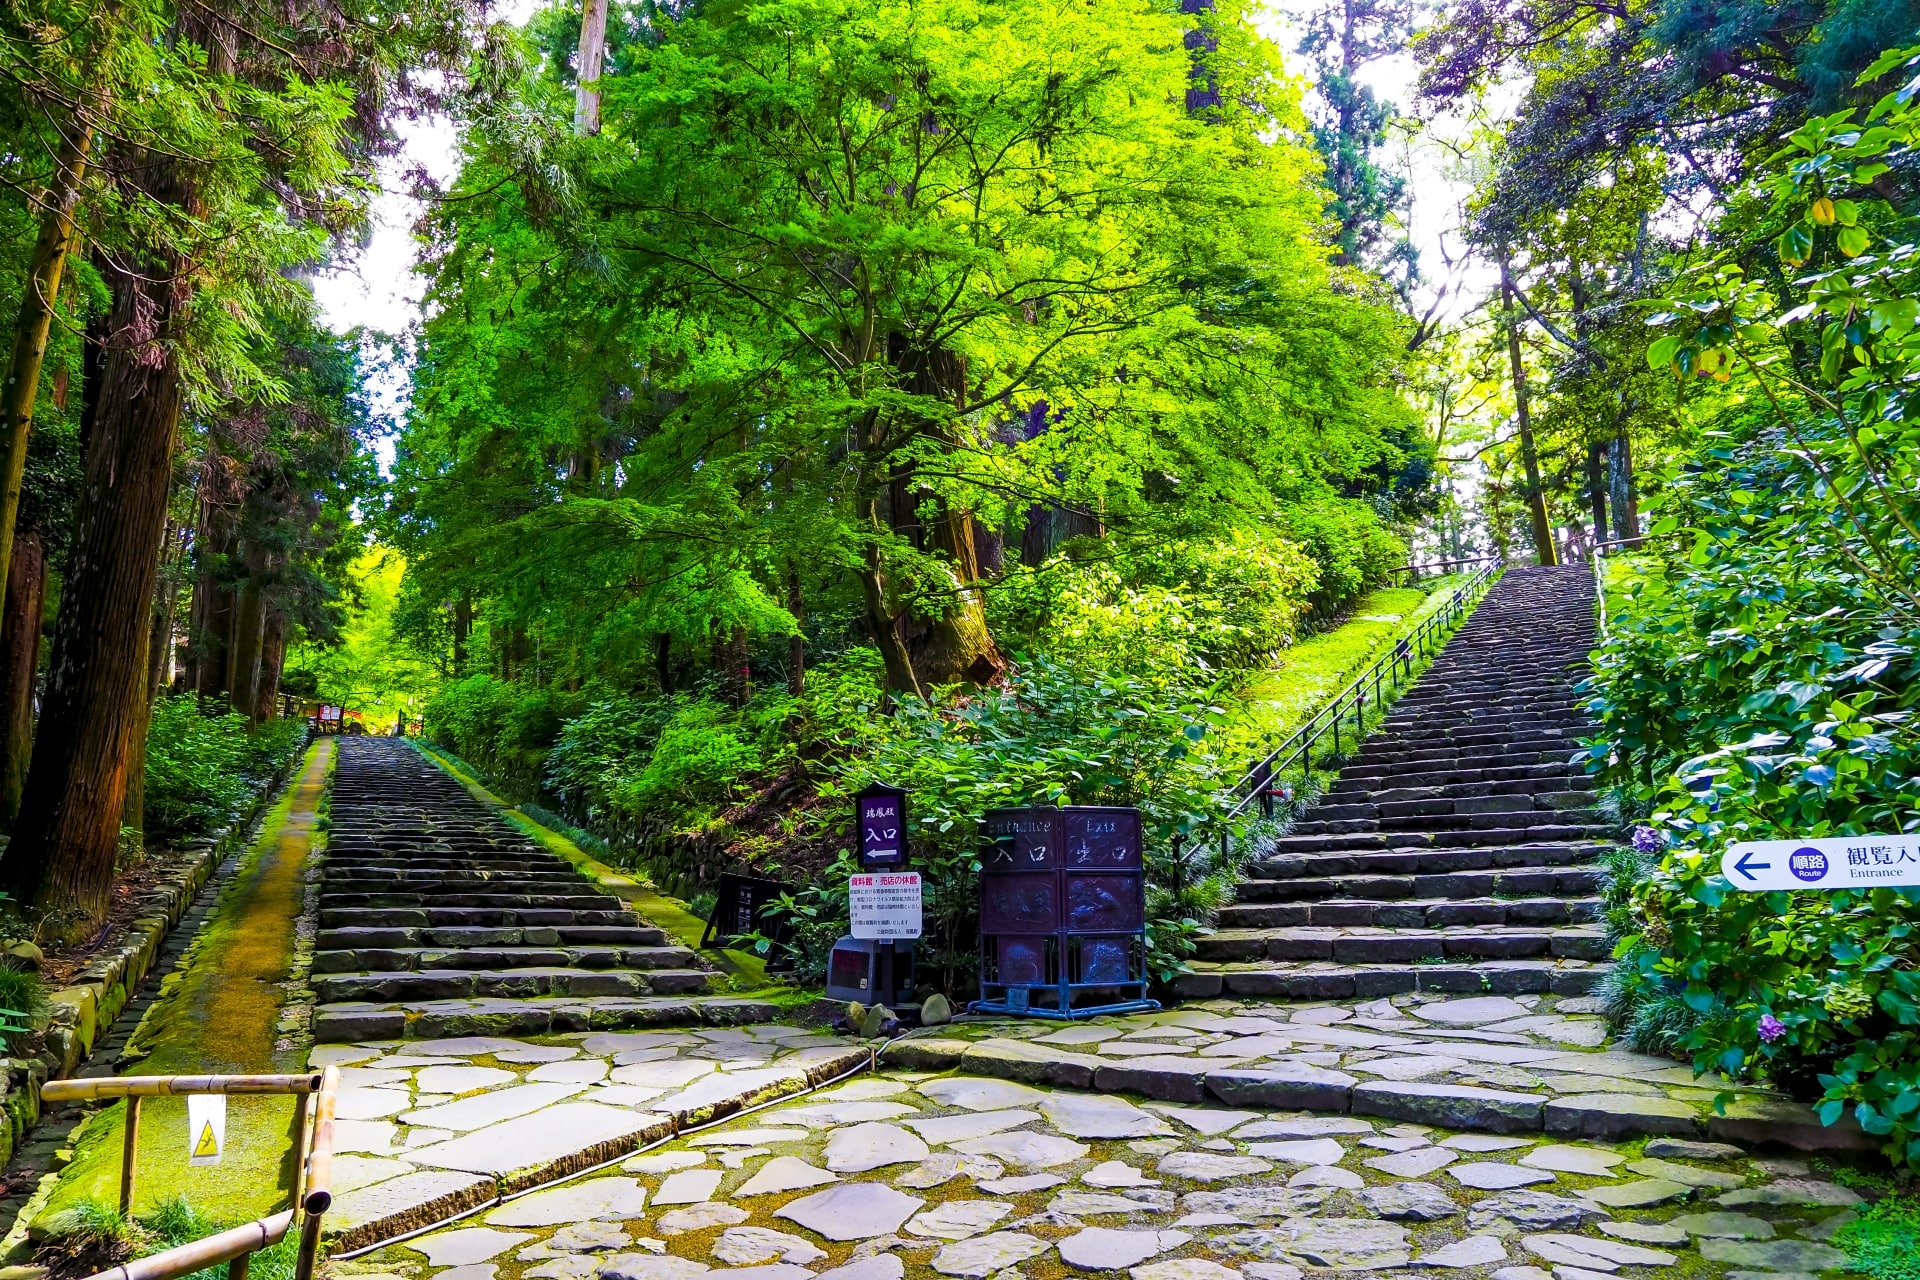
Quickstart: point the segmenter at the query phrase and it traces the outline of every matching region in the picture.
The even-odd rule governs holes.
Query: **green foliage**
[[[136,1219],[133,1228],[136,1256],[144,1257],[208,1237],[237,1224],[213,1218],[192,1204],[183,1196],[175,1195],[157,1204]],[[298,1232],[291,1232],[278,1243],[251,1255],[247,1275],[264,1280],[289,1280],[296,1273],[298,1258]],[[219,1264],[190,1274],[185,1280],[221,1280],[226,1274],[226,1264]]]
[[[305,724],[298,720],[271,720],[249,731],[245,718],[235,713],[203,714],[192,696],[162,698],[154,708],[148,736],[144,803],[145,835],[149,844],[165,845],[209,834],[237,818],[304,742]]]
[[[16,964],[0,963],[0,1032],[8,1049],[17,1049],[31,1032],[33,1025],[48,1010],[48,987],[36,972]]]
[[[1330,614],[1339,604],[1384,581],[1389,571],[1409,562],[1406,542],[1384,527],[1371,509],[1350,503],[1323,501],[1289,508],[1281,518],[1285,534],[1306,550],[1318,568],[1317,588],[1309,599],[1321,614]]]
[[[547,755],[561,734],[563,712],[577,705],[577,700],[555,691],[523,686],[489,674],[478,674],[446,685],[427,702],[423,716],[426,732],[433,740],[505,784],[514,794],[531,795],[538,789],[545,767]]]
[[[1920,554],[1912,495],[1920,478],[1920,433],[1906,404],[1920,372],[1920,277],[1908,226],[1872,200],[1845,209],[1831,194],[1910,161],[1920,127],[1915,78],[1858,117],[1817,119],[1794,133],[1762,177],[1773,210],[1804,234],[1781,237],[1780,258],[1809,268],[1806,303],[1791,308],[1724,259],[1705,265],[1657,319],[1669,331],[1647,353],[1650,364],[1726,390],[1701,461],[1668,477],[1656,524],[1657,568],[1629,586],[1596,669],[1591,704],[1606,734],[1591,750],[1596,771],[1655,810],[1642,842],[1665,851],[1632,891],[1620,984],[1625,1011],[1639,1000],[1682,1000],[1696,1020],[1678,1036],[1699,1069],[1765,1077],[1816,1104],[1829,1124],[1849,1111],[1897,1162],[1920,1163],[1920,889],[1743,894],[1719,874],[1719,855],[1730,840],[1914,831],[1920,800],[1920,603],[1913,594]],[[1868,75],[1920,70],[1920,50],[1890,53]],[[1866,245],[1845,232],[1877,226]]]
[[[1843,1226],[1832,1238],[1832,1243],[1847,1253],[1850,1270],[1878,1280],[1920,1280],[1920,1201],[1909,1191],[1880,1199],[1865,1209],[1857,1220]]]

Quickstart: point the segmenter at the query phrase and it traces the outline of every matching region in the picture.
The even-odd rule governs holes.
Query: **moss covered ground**
[[[305,1044],[276,1048],[278,1018],[288,1001],[296,923],[302,908],[305,862],[320,838],[319,819],[334,743],[324,740],[311,747],[291,786],[263,822],[261,830],[178,969],[168,977],[129,1045],[125,1073],[147,1075],[296,1072],[304,1067]],[[217,1166],[188,1166],[185,1099],[148,1099],[142,1108],[134,1210],[137,1216],[178,1197],[219,1221],[242,1221],[284,1208],[291,1175],[292,1095],[229,1099],[224,1157]],[[40,1221],[87,1203],[117,1204],[125,1103],[103,1109],[85,1125]]]

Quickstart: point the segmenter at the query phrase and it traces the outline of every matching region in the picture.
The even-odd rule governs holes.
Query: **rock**
[[[841,1184],[788,1204],[776,1211],[774,1216],[791,1220],[830,1240],[840,1241],[865,1239],[897,1232],[905,1221],[924,1206],[925,1202],[878,1183],[859,1182]]]
[[[1358,1196],[1369,1210],[1381,1218],[1406,1221],[1432,1221],[1458,1214],[1461,1207],[1439,1187],[1432,1184],[1414,1181],[1365,1188]]]
[[[635,1178],[603,1177],[538,1192],[507,1203],[489,1212],[485,1220],[491,1225],[514,1227],[544,1227],[596,1219],[624,1219],[636,1217],[643,1211],[647,1201],[647,1191]]]
[[[970,1043],[961,1060],[961,1065],[980,1074],[1018,1081],[1076,1089],[1091,1089],[1101,1062],[1097,1058],[1009,1037],[995,1037]]]
[[[436,1267],[460,1266],[484,1262],[531,1237],[528,1233],[491,1230],[483,1226],[436,1233],[410,1243],[406,1246],[425,1255],[430,1264]]]
[[[911,1235],[949,1240],[959,1240],[980,1234],[990,1229],[1013,1211],[1012,1205],[986,1200],[958,1200],[937,1204],[924,1210],[908,1221],[904,1229]]]
[[[460,1065],[462,1066],[430,1066],[420,1070],[415,1078],[415,1087],[422,1093],[458,1095],[513,1082],[518,1078],[512,1072],[491,1068]]]
[[[818,1274],[818,1280],[904,1280],[905,1264],[896,1254],[882,1253],[854,1261]]]
[[[1690,1136],[1697,1132],[1696,1109],[1693,1104],[1655,1095],[1621,1094],[1578,1094],[1554,1098],[1545,1105],[1544,1128],[1551,1134],[1617,1141],[1648,1134]]]
[[[707,1264],[673,1256],[656,1256],[644,1253],[617,1255],[602,1262],[597,1271],[600,1280],[692,1280],[713,1270]]]
[[[1811,1107],[1784,1099],[1742,1095],[1730,1100],[1723,1113],[1707,1116],[1707,1136],[1726,1141],[1785,1146],[1804,1152],[1846,1151],[1872,1152],[1878,1144],[1861,1130],[1852,1115],[1845,1115],[1833,1125],[1823,1125]]]
[[[1101,1063],[1094,1073],[1093,1087],[1103,1093],[1125,1092],[1169,1102],[1203,1103],[1208,1096],[1207,1079],[1216,1067],[1233,1067],[1236,1063],[1168,1054]]]
[[[1346,1149],[1337,1141],[1331,1138],[1318,1138],[1254,1143],[1249,1145],[1248,1151],[1254,1156],[1297,1165],[1335,1165],[1346,1156]]]
[[[1157,1182],[1146,1178],[1140,1170],[1119,1160],[1102,1162],[1080,1175],[1080,1181],[1089,1186],[1104,1188],[1158,1186]]]
[[[1827,1216],[1811,1227],[1801,1229],[1800,1234],[1805,1238],[1824,1242],[1830,1240],[1838,1230],[1858,1220],[1859,1215],[1850,1210],[1846,1210]],[[4,1276],[0,1276],[0,1280],[4,1280]]]
[[[1725,1280],[1819,1280],[1815,1273],[1795,1272],[1764,1272],[1734,1269],[1724,1272]]]
[[[1425,1003],[1406,1010],[1413,1016],[1427,1021],[1455,1027],[1474,1026],[1526,1017],[1531,1011],[1511,998],[1503,996],[1487,996]]]
[[[1520,1164],[1539,1169],[1601,1177],[1616,1176],[1610,1171],[1625,1160],[1625,1156],[1605,1149],[1588,1146],[1557,1144],[1539,1147],[1519,1159]]]
[[[1004,1167],[996,1161],[984,1157],[955,1152],[940,1152],[929,1156],[913,1169],[893,1179],[895,1186],[917,1189],[929,1189],[963,1176],[982,1183],[1000,1178],[1004,1173]]]
[[[1441,1147],[1427,1146],[1417,1149],[1369,1159],[1363,1162],[1366,1166],[1395,1177],[1406,1178],[1418,1178],[1437,1171],[1459,1159],[1458,1152]]]
[[[730,1204],[708,1201],[669,1211],[656,1220],[656,1229],[666,1235],[685,1234],[709,1229],[718,1226],[730,1226],[746,1221],[750,1214],[744,1209]]]
[[[897,1021],[892,1011],[884,1006],[875,1006],[867,1011],[865,1016],[859,1025],[860,1034],[867,1039],[876,1039],[885,1035],[889,1024]]]
[[[857,1030],[864,1025],[868,1012],[867,1008],[863,1003],[856,1001],[849,1003],[846,1007],[845,1016],[849,1027]]]
[[[1551,1184],[1557,1181],[1555,1174],[1546,1170],[1526,1168],[1519,1165],[1490,1162],[1475,1162],[1448,1168],[1448,1174],[1465,1186],[1483,1190],[1500,1191],[1544,1183]]]
[[[769,1143],[777,1144],[805,1140],[810,1136],[807,1128],[781,1127],[777,1128],[758,1128],[724,1129],[690,1138],[689,1144],[696,1147],[754,1147]]]
[[[1627,1170],[1652,1178],[1660,1178],[1697,1188],[1729,1189],[1743,1185],[1746,1179],[1736,1174],[1701,1169],[1661,1159],[1642,1159],[1627,1164]]]
[[[920,1085],[917,1091],[938,1103],[971,1111],[988,1111],[1035,1105],[1048,1099],[1052,1094],[1022,1084],[986,1078],[961,1076],[931,1080]],[[889,1049],[916,1043],[909,1040],[900,1042]]]
[[[1390,1153],[1400,1153],[1431,1145],[1427,1138],[1421,1137],[1396,1135],[1389,1133],[1362,1140],[1361,1145],[1374,1149]]]
[[[1243,1274],[1253,1280],[1302,1280],[1303,1273],[1300,1268],[1288,1263],[1266,1262],[1252,1262],[1243,1264],[1240,1268]]]
[[[1206,1259],[1176,1259],[1133,1267],[1130,1271],[1130,1280],[1242,1280],[1241,1273]]]
[[[734,1226],[723,1231],[711,1249],[712,1256],[733,1266],[746,1266],[778,1260],[802,1265],[824,1259],[827,1254],[803,1238],[771,1229],[749,1226]]]
[[[1067,1190],[1059,1193],[1051,1199],[1047,1207],[1049,1212],[1073,1217],[1172,1211],[1175,1202],[1172,1192],[1153,1190],[1140,1190],[1121,1195]]]
[[[1016,1195],[1060,1185],[1065,1182],[1064,1178],[1052,1174],[1041,1173],[1022,1176],[979,1181],[977,1185],[982,1189],[996,1195]]]
[[[655,1207],[673,1205],[692,1204],[710,1200],[724,1176],[719,1170],[694,1169],[677,1172],[666,1177],[653,1197]]]
[[[1207,1072],[1203,1079],[1204,1090],[1228,1105],[1274,1108],[1293,1108],[1322,1111],[1347,1111],[1351,1092],[1357,1082],[1355,1077],[1336,1070],[1300,1063],[1274,1063],[1256,1068],[1223,1068]]]
[[[39,970],[44,961],[44,955],[41,948],[31,941],[22,939],[5,943],[4,953],[17,967],[35,971]]]
[[[1738,1159],[1746,1155],[1742,1148],[1726,1143],[1697,1141],[1664,1137],[1649,1139],[1643,1148],[1647,1157],[1704,1160]]]
[[[789,1263],[772,1263],[748,1267],[728,1269],[717,1272],[709,1272],[709,1276],[724,1276],[728,1280],[813,1280],[814,1273],[809,1268]]]
[[[1845,1268],[1847,1255],[1830,1245],[1802,1240],[1738,1240],[1709,1238],[1701,1241],[1698,1247],[1702,1256],[1708,1260],[1745,1268],[1777,1272],[1789,1271],[1816,1272]]]
[[[1581,1197],[1610,1209],[1641,1208],[1687,1198],[1693,1193],[1691,1187],[1664,1179],[1653,1178],[1577,1192]]]
[[[1204,1136],[1215,1136],[1261,1118],[1260,1113],[1217,1109],[1196,1109],[1161,1103],[1150,1103],[1148,1108],[1176,1120]]]
[[[1483,1153],[1520,1148],[1531,1145],[1533,1140],[1471,1133],[1453,1135],[1442,1140],[1439,1145],[1466,1152]]]
[[[1554,1280],[1551,1272],[1531,1266],[1514,1266],[1499,1269],[1492,1273],[1492,1280]]]
[[[1543,1104],[1541,1096],[1463,1086],[1414,1082],[1370,1081],[1353,1087],[1351,1109],[1358,1114],[1371,1114],[1448,1128],[1465,1128],[1502,1133],[1532,1131],[1540,1127]]]
[[[1753,1205],[1802,1206],[1851,1208],[1864,1202],[1862,1198],[1850,1189],[1830,1183],[1806,1179],[1783,1179],[1765,1186],[1732,1190],[1715,1197],[1715,1203],[1729,1207]]]
[[[1156,1165],[1157,1171],[1166,1175],[1196,1181],[1208,1182],[1242,1177],[1269,1172],[1273,1167],[1268,1161],[1252,1157],[1230,1156],[1207,1152],[1176,1151],[1163,1157]]]
[[[931,1146],[939,1146],[971,1138],[993,1134],[1040,1120],[1040,1112],[1024,1109],[1011,1109],[970,1114],[909,1120],[903,1122]]]
[[[1090,1149],[1084,1144],[1056,1136],[1025,1131],[1014,1131],[951,1144],[956,1151],[993,1158],[1014,1166],[1029,1169],[1044,1169],[1077,1160],[1087,1155]]]
[[[934,1072],[946,1071],[959,1065],[974,1042],[965,1040],[922,1036],[893,1039],[880,1048],[884,1064],[889,1067],[913,1071]]]
[[[1321,1219],[1299,1218],[1273,1226],[1216,1237],[1216,1246],[1226,1253],[1275,1260],[1296,1260],[1310,1265],[1338,1270],[1371,1270],[1403,1267],[1412,1259],[1407,1229],[1375,1220],[1335,1218]]]
[[[471,1264],[434,1273],[433,1280],[494,1280],[498,1269],[494,1264]]]
[[[1612,1272],[1623,1266],[1673,1266],[1678,1260],[1675,1255],[1616,1240],[1566,1234],[1541,1234],[1522,1237],[1521,1244],[1530,1252],[1550,1262],[1601,1272]]]
[[[836,1174],[818,1168],[797,1157],[789,1156],[777,1156],[763,1164],[748,1181],[731,1193],[733,1199],[805,1189],[838,1181]]]
[[[541,1257],[621,1251],[632,1248],[633,1241],[625,1227],[617,1223],[585,1221],[565,1225],[536,1247]],[[515,1257],[525,1260],[535,1253],[534,1249],[520,1251]]]
[[[980,1280],[1046,1252],[1051,1246],[1034,1236],[1017,1232],[999,1232],[946,1245],[933,1257],[933,1269],[942,1274]]]
[[[707,1158],[704,1153],[685,1151],[668,1151],[633,1157],[622,1164],[623,1171],[655,1175],[662,1175],[682,1169],[696,1167],[705,1164]]]
[[[888,1123],[870,1122],[835,1130],[825,1147],[825,1163],[828,1170],[837,1173],[861,1172],[898,1163],[916,1163],[928,1156],[929,1148],[925,1142],[905,1129]]]
[[[1690,1238],[1687,1232],[1672,1224],[1626,1221],[1608,1221],[1598,1224],[1600,1230],[1608,1235],[1642,1244],[1686,1247]]]
[[[1470,1236],[1423,1254],[1413,1260],[1414,1265],[1426,1267],[1457,1268],[1484,1266],[1507,1261],[1507,1253],[1500,1240],[1490,1236]]]
[[[923,1026],[939,1026],[948,1023],[952,1016],[951,1005],[944,995],[936,993],[927,998],[922,1004],[920,1012],[920,1021]]]
[[[1120,1099],[1080,1094],[1060,1093],[1051,1095],[1039,1105],[1039,1110],[1054,1129],[1071,1137],[1097,1139],[1113,1139],[1147,1137],[1166,1134],[1171,1131],[1163,1120]]]
[[[1419,1079],[1466,1066],[1466,1061],[1462,1058],[1434,1055],[1390,1056],[1369,1059],[1363,1062],[1348,1063],[1369,1074],[1391,1080],[1402,1081]]]
[[[1342,1135],[1373,1134],[1374,1126],[1371,1122],[1347,1116],[1303,1116],[1263,1119],[1234,1130],[1233,1137],[1240,1141],[1273,1138],[1315,1138]]]
[[[1220,1214],[1245,1219],[1304,1216],[1319,1212],[1327,1204],[1327,1192],[1313,1188],[1298,1188],[1267,1185],[1252,1185],[1219,1191],[1195,1192],[1185,1195],[1180,1202],[1182,1209],[1190,1213]]]
[[[1538,1191],[1520,1189],[1483,1198],[1473,1205],[1469,1214],[1469,1227],[1477,1231],[1499,1221],[1509,1222],[1525,1230],[1538,1231],[1573,1228],[1607,1215],[1602,1210],[1580,1200]]]
[[[1358,1174],[1346,1169],[1328,1165],[1320,1165],[1301,1169],[1290,1177],[1287,1185],[1294,1188],[1323,1187],[1352,1190],[1358,1190],[1366,1184]]]
[[[1082,1229],[1074,1235],[1058,1241],[1056,1246],[1062,1259],[1072,1266],[1085,1270],[1113,1270],[1131,1267],[1159,1254],[1186,1244],[1193,1238],[1184,1232],[1115,1230],[1095,1227]]]

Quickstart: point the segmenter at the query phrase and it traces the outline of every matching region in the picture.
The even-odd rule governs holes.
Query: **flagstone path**
[[[1784,1151],[1763,1143],[1808,1139],[1792,1124],[1750,1129],[1739,1144],[1715,1140],[1699,1115],[1680,1132],[1605,1141],[1540,1131],[1488,1132],[1376,1113],[1327,1114],[1257,1102],[1177,1102],[1023,1082],[971,1069],[940,1073],[888,1065],[909,1040],[884,1053],[878,1067],[792,1100],[655,1141],[585,1176],[517,1196],[470,1199],[471,1216],[332,1264],[337,1275],[363,1280],[894,1280],[951,1277],[1040,1280],[1083,1272],[1127,1272],[1131,1280],[1300,1280],[1308,1274],[1421,1268],[1487,1280],[1592,1280],[1679,1275],[1749,1280],[1803,1280],[1846,1263],[1829,1239],[1863,1201],[1843,1180],[1851,1156]],[[532,1134],[562,1106],[591,1106],[657,1116],[803,1057],[830,1071],[854,1046],[771,1026],[631,1036],[587,1035],[544,1043],[323,1047],[326,1060],[351,1058],[342,1137],[340,1212],[359,1215],[346,1243],[373,1240],[362,1227],[381,1187],[427,1176],[476,1176],[512,1125]],[[1000,1024],[976,1044],[1129,1045],[1202,1049],[1245,1039],[1385,1022],[1479,1031],[1492,1004],[1475,998],[1380,1010],[1326,1005],[1228,1013],[1189,1010],[1067,1028]],[[1615,1060],[1584,1076],[1593,1087],[1649,1087],[1668,1098],[1679,1085],[1647,1083],[1648,1061],[1562,1043],[1563,1055]],[[531,1112],[512,1099],[543,1083],[572,1093]],[[1307,1052],[1341,1060],[1376,1049],[1325,1041]],[[1535,1030],[1483,1031],[1479,1045],[1538,1040]],[[487,1106],[519,1119],[473,1123]],[[1581,1012],[1525,1016],[1581,1022]]]

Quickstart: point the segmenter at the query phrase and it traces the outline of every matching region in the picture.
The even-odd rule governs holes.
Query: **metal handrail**
[[[1391,574],[1408,573],[1414,580],[1425,572],[1502,560],[1502,555],[1498,551],[1486,554],[1426,564],[1411,563],[1386,571]]]
[[[1364,731],[1364,714],[1369,701],[1378,706],[1383,689],[1390,692],[1404,672],[1410,672],[1416,656],[1424,657],[1436,646],[1432,643],[1465,616],[1486,591],[1505,563],[1497,558],[1480,569],[1465,583],[1454,589],[1448,603],[1425,620],[1411,635],[1402,638],[1391,652],[1379,658],[1275,748],[1257,762],[1224,792],[1231,804],[1224,816],[1229,823],[1257,800],[1271,796],[1272,779],[1296,767],[1311,767],[1313,750],[1325,737],[1332,736],[1335,755],[1341,754],[1340,730],[1351,712],[1356,743]]]
[[[302,1226],[295,1280],[313,1280],[317,1265],[323,1215],[330,1207],[334,1116],[340,1073],[336,1065],[301,1074],[106,1077],[51,1081],[40,1088],[43,1102],[127,1099],[119,1207],[124,1215],[132,1212],[141,1102],[146,1097],[204,1094],[241,1095],[297,1094],[301,1099],[295,1118],[292,1202],[288,1210],[97,1273],[87,1280],[172,1280],[224,1262],[228,1264],[228,1280],[245,1280],[251,1254],[281,1241],[296,1221]]]

